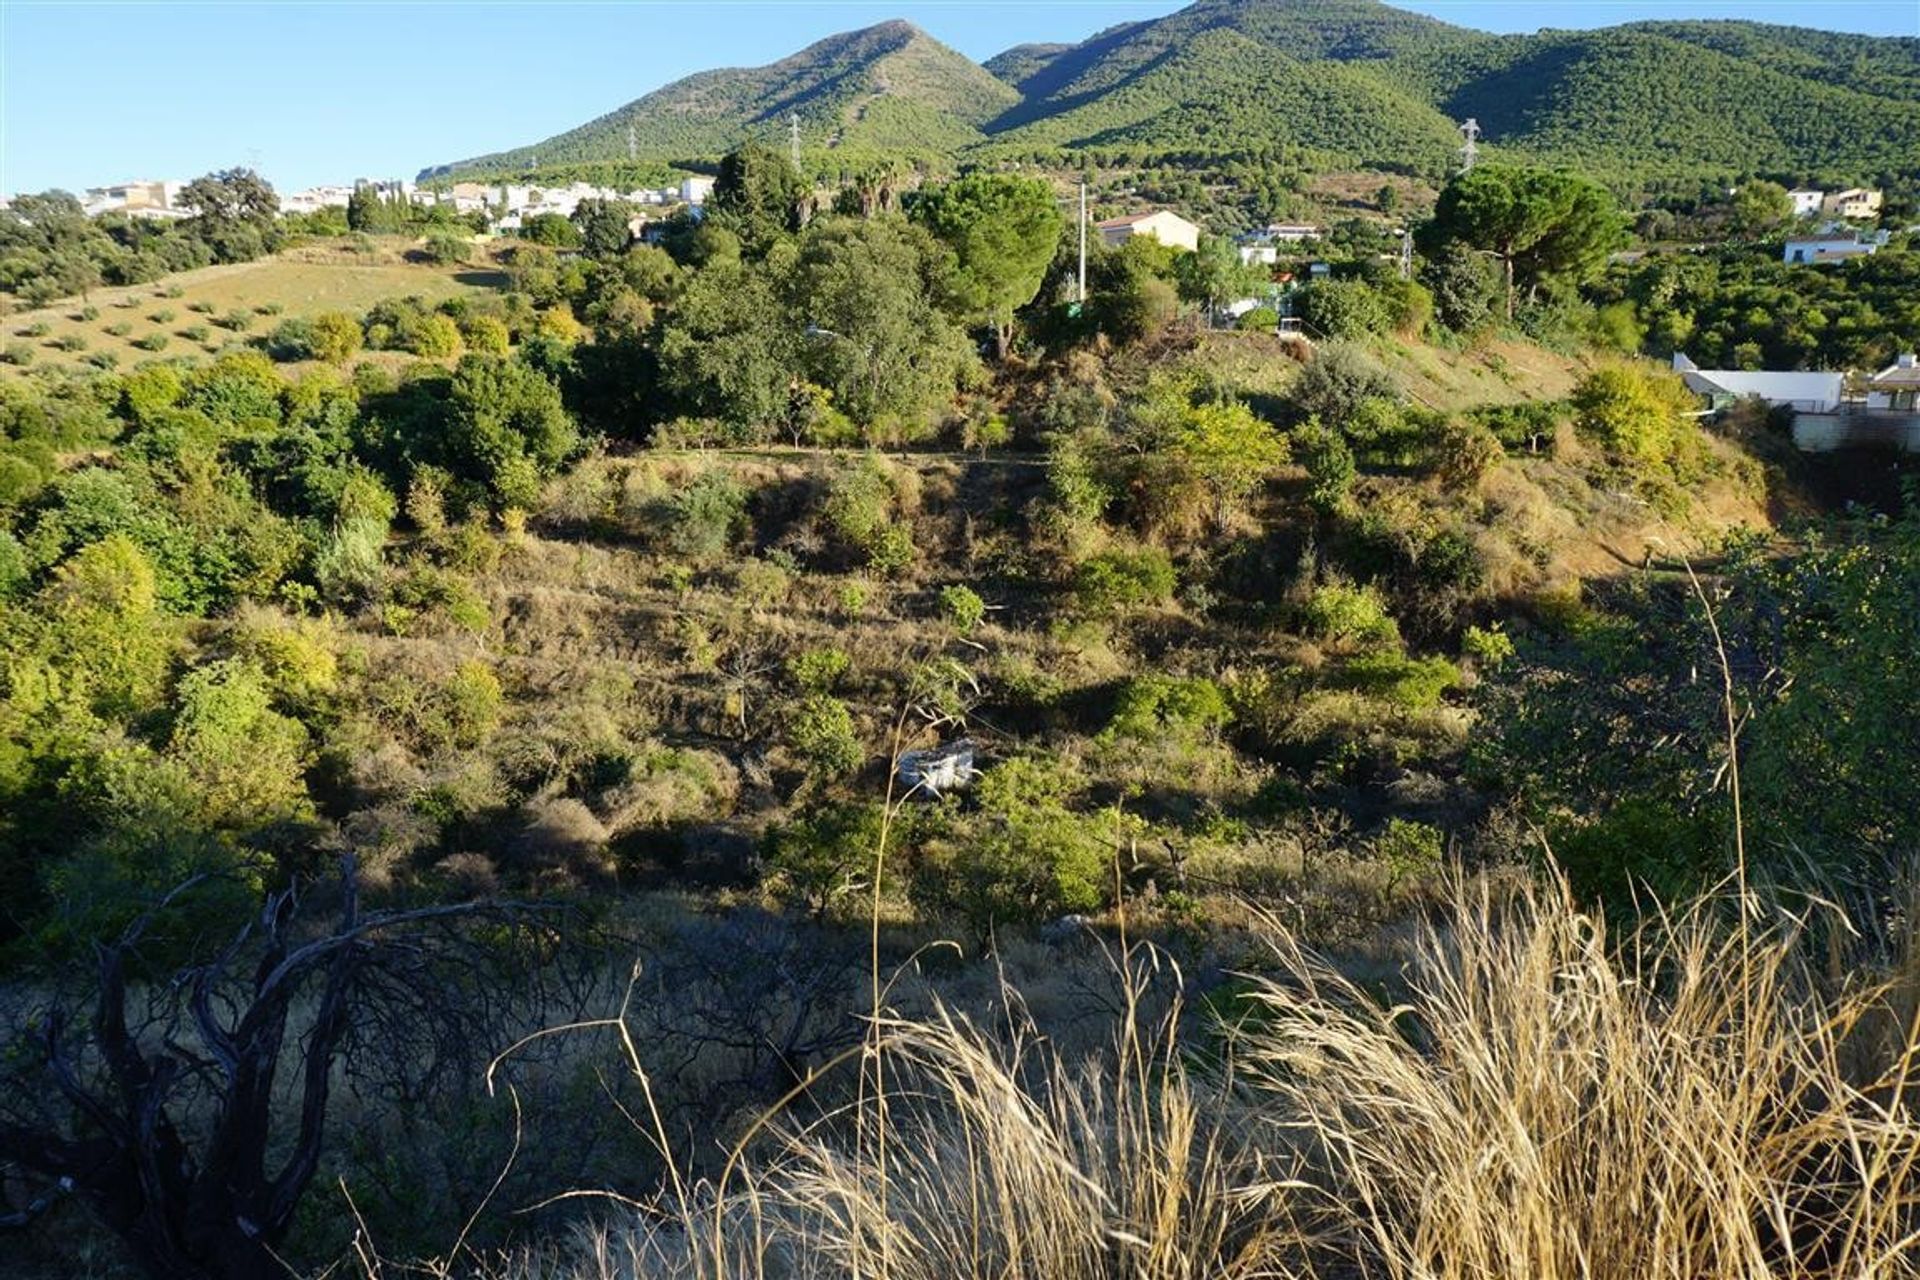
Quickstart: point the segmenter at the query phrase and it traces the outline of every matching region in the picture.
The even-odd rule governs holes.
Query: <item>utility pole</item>
[[[1480,131],[1476,118],[1470,118],[1458,127],[1464,139],[1460,152],[1462,159],[1461,173],[1470,172],[1474,167],[1477,157],[1477,141]]]
[[[1077,302],[1084,305],[1087,295],[1086,272],[1087,234],[1087,197],[1085,180],[1081,179],[1079,186],[1078,253]]]
[[[790,159],[795,170],[799,170],[801,157],[800,140],[800,119],[794,111],[790,116]]]
[[[1399,268],[1400,276],[1403,280],[1412,279],[1413,238],[1410,223],[1401,229],[1401,240],[1399,258]]]
[[[635,125],[630,120],[627,130],[627,149],[630,162],[637,159],[637,143]]]

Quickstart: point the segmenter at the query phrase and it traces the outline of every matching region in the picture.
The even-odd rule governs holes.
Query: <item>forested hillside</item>
[[[531,167],[629,159],[630,128],[636,157],[658,161],[712,158],[747,139],[784,140],[792,115],[798,115],[810,146],[885,153],[951,153],[980,139],[976,128],[1017,101],[1017,94],[986,71],[906,22],[893,21],[825,39],[782,61],[761,68],[712,70],[678,81],[576,129],[528,147],[448,165],[451,173],[508,172]]]
[[[1642,23],[1593,31],[1494,36],[1399,10],[1374,0],[1203,0],[1166,17],[1116,26],[1075,45],[1019,45],[977,66],[905,23],[892,22],[825,40],[767,68],[706,72],[677,82],[583,127],[538,144],[442,167],[452,173],[503,173],[550,165],[625,160],[630,126],[641,158],[680,161],[708,159],[745,138],[783,136],[790,112],[801,116],[805,150],[820,159],[887,154],[948,160],[1060,159],[1079,151],[1122,148],[1144,155],[1215,154],[1282,145],[1319,164],[1442,175],[1457,141],[1456,122],[1476,116],[1490,153],[1576,164],[1614,182],[1763,170],[1850,182],[1913,173],[1920,161],[1920,39],[1870,38],[1743,22]]]
[[[1108,88],[1086,89],[1084,76],[1067,82],[1054,97],[1029,101],[997,123],[987,154],[1125,146],[1140,153],[1198,148],[1227,153],[1253,141],[1316,153],[1335,164],[1411,166],[1422,172],[1443,168],[1459,138],[1452,125],[1431,108],[1365,71],[1334,63],[1308,63],[1230,28],[1205,29],[1176,46],[1155,52],[1144,67],[1116,77]],[[1040,75],[1050,80],[1065,58]]]
[[[1452,117],[1476,117],[1493,145],[1619,174],[1695,173],[1757,169],[1782,172],[1879,174],[1912,170],[1920,153],[1920,103],[1910,97],[1920,77],[1880,76],[1899,96],[1871,93],[1839,85],[1841,74],[1822,74],[1824,63],[1811,57],[1790,73],[1771,59],[1745,60],[1735,54],[1634,29],[1517,37],[1440,54],[1423,51],[1404,60],[1409,76],[1432,85],[1438,105]]]

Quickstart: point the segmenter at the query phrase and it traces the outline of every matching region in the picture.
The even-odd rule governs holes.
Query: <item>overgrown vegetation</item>
[[[1706,421],[1676,375],[1637,356],[1659,259],[1607,269],[1625,221],[1599,185],[1492,164],[1447,187],[1409,279],[1359,230],[1323,247],[1332,269],[1280,299],[1316,340],[1209,322],[1256,278],[1213,239],[1189,255],[1143,240],[1092,254],[1090,304],[1068,303],[1073,257],[1044,181],[985,171],[902,198],[850,182],[829,213],[783,155],[755,145],[727,156],[707,212],[636,244],[614,205],[496,248],[500,291],[312,312],[183,302],[229,345],[79,372],[16,361],[0,389],[0,936],[9,965],[0,1196],[61,1250],[123,1248],[152,1274],[252,1275],[267,1246],[297,1267],[440,1256],[428,1271],[548,1274],[1519,1274],[1603,1258],[1609,1274],[1896,1274],[1912,1250],[1909,992],[1910,936],[1916,515],[1817,512],[1800,463],[1748,414]],[[581,1040],[537,1032],[618,1011],[625,1080]],[[226,1197],[218,1231],[158,1229],[211,1187]],[[294,1119],[257,1056],[302,1080]],[[1903,338],[1847,322],[1862,354]],[[1117,1042],[1085,1025],[1094,1006],[1119,1011]],[[272,980],[294,954],[306,997]],[[606,1098],[640,1127],[608,1133]]]

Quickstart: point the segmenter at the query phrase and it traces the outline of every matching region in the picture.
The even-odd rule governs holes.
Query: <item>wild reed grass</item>
[[[1248,978],[1231,1024],[1211,1026],[1179,1003],[1180,976],[1146,947],[1115,952],[1124,995],[1110,1051],[1079,1062],[1061,1060],[1020,1013],[1017,994],[993,1026],[944,1008],[922,1018],[879,1017],[872,1042],[888,1059],[886,1126],[874,1124],[870,1096],[803,1123],[775,1115],[725,1181],[603,1220],[571,1241],[517,1258],[504,1274],[565,1280],[810,1280],[814,1277],[886,1277],[890,1280],[1186,1280],[1275,1277],[1405,1280],[1853,1280],[1920,1275],[1920,1122],[1911,1110],[1916,1042],[1910,1006],[1876,986],[1827,993],[1801,960],[1797,921],[1731,926],[1719,900],[1659,918],[1624,942],[1551,882],[1517,888],[1462,883],[1420,936],[1405,973],[1404,998],[1389,1004],[1275,929],[1270,967]]]

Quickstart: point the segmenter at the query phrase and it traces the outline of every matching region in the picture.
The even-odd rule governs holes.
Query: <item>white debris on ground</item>
[[[909,751],[902,754],[898,762],[897,775],[899,782],[910,789],[936,795],[968,786],[980,773],[975,767],[976,747],[970,739],[961,739],[935,748]]]

